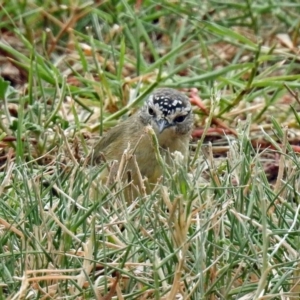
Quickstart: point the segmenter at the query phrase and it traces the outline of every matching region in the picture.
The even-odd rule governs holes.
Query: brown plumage
[[[189,143],[193,122],[193,116],[189,99],[183,94],[173,89],[167,88],[162,88],[156,90],[149,96],[144,105],[138,112],[114,127],[107,132],[94,147],[88,158],[92,164],[101,164],[102,153],[107,161],[116,160],[120,162],[124,150],[128,148],[130,142],[130,149],[134,149],[134,153],[142,176],[147,177],[150,183],[155,183],[162,172],[160,165],[157,161],[150,136],[146,133],[145,128],[149,125],[151,125],[157,137],[161,155],[166,158],[166,162],[169,163],[168,154],[177,151],[181,152],[186,161],[188,155]],[[137,181],[137,175],[132,161],[128,161],[127,170],[131,170],[133,180]],[[102,178],[108,174],[103,174]]]

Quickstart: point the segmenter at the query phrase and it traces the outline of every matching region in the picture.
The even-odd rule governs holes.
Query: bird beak
[[[160,133],[161,133],[167,128],[171,126],[171,124],[165,119],[158,119],[160,120],[156,120],[157,126],[158,124],[159,132]]]

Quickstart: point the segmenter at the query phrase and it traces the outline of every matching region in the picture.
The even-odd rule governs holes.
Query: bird
[[[106,132],[103,136],[94,146],[88,157],[88,162],[93,165],[98,165],[102,163],[104,157],[107,162],[116,161],[119,163],[125,150],[129,147],[135,156],[138,167],[143,178],[147,178],[149,183],[156,183],[158,179],[163,174],[163,170],[156,157],[153,143],[149,134],[146,133],[146,127],[151,126],[157,138],[160,153],[167,163],[170,163],[170,154],[177,152],[181,152],[184,162],[187,162],[189,151],[189,144],[193,123],[193,117],[192,108],[188,97],[184,94],[172,88],[158,88],[151,93],[146,100],[140,110]],[[131,171],[131,179],[136,183],[139,179],[134,162],[129,160],[125,169]],[[101,175],[101,179],[107,178],[107,172]]]

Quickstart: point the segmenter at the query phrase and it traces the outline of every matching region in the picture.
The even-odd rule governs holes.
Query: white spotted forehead
[[[156,96],[151,95],[148,99],[148,103],[154,105],[157,109],[161,110],[164,114],[169,114],[175,111],[177,112],[184,111],[189,112],[190,110],[190,106],[186,106],[182,100],[178,99],[171,99],[170,97],[164,96],[154,95]]]

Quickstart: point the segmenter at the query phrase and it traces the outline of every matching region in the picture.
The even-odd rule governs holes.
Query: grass
[[[299,214],[299,99],[297,91],[300,84],[298,51],[300,6],[297,1],[282,2],[276,1],[201,1],[111,1],[102,2],[70,1],[4,1],[0,10],[0,76],[0,163],[0,299],[282,299],[300,299],[299,276],[300,219]],[[194,106],[195,121],[189,166],[183,166],[175,156],[175,169],[166,167],[165,176],[151,193],[128,199],[125,185],[117,181],[109,188],[96,181],[101,168],[92,169],[84,164],[84,160],[97,137],[136,110],[148,94],[158,86],[176,87],[189,95]]]

